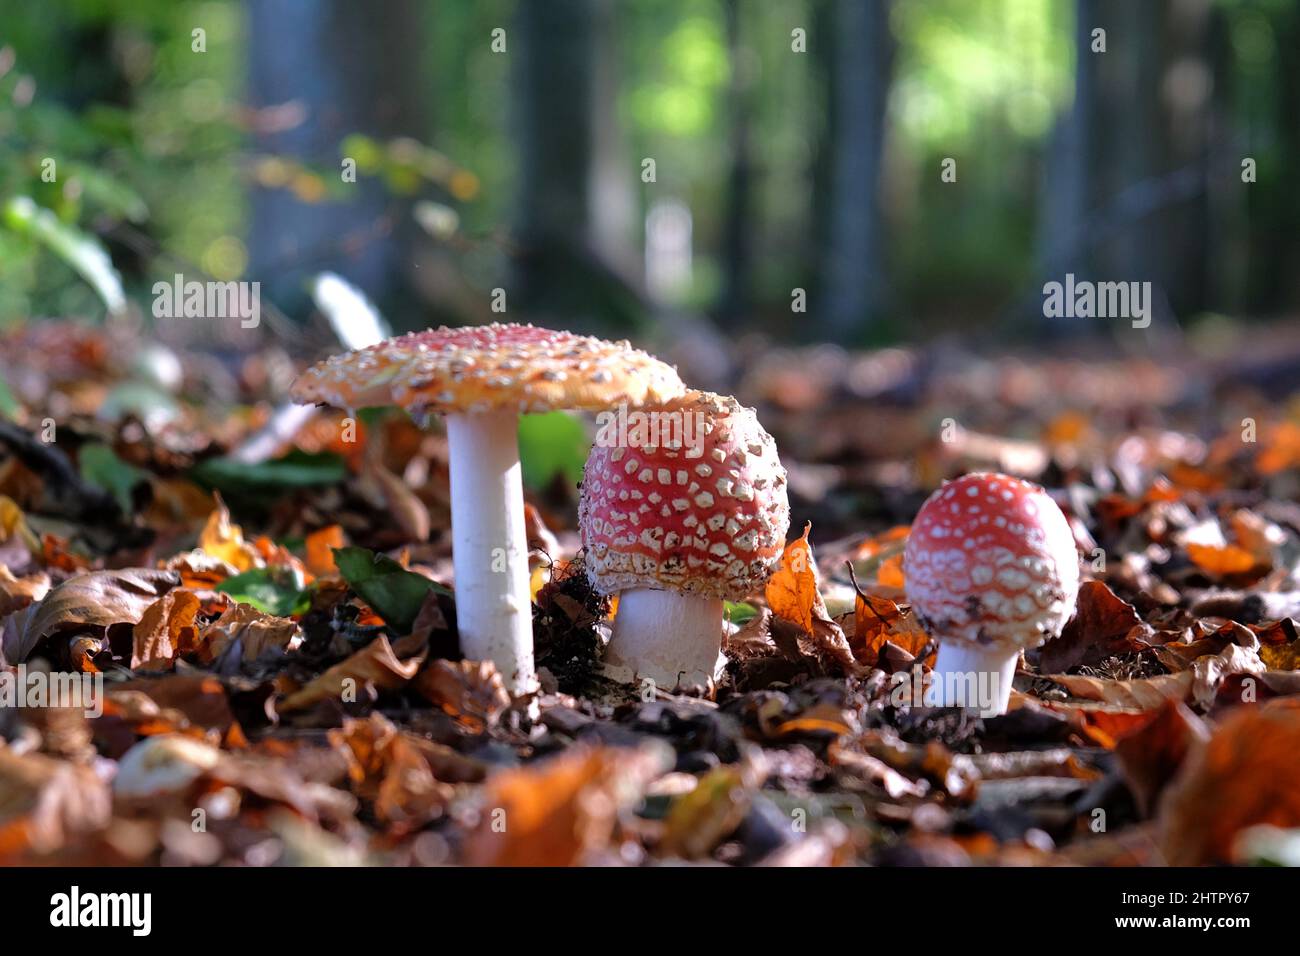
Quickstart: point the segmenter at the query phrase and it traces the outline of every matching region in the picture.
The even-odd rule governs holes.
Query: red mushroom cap
[[[605,594],[636,587],[668,588],[710,597],[740,599],[764,583],[778,564],[790,523],[786,479],[773,439],[759,424],[752,409],[744,408],[733,398],[695,391],[667,404],[642,411],[621,442],[598,439],[585,466],[579,513],[589,578]],[[682,440],[663,439],[675,426]]]
[[[1058,634],[1075,610],[1079,579],[1078,555],[1070,527],[1060,508],[1040,486],[998,473],[972,473],[945,484],[926,501],[913,524],[904,555],[906,593],[920,620],[936,638],[971,642],[980,645],[998,644],[1033,647]]]

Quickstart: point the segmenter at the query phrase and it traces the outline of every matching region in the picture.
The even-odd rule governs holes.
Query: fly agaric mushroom
[[[1021,648],[1034,648],[1058,633],[1074,612],[1079,582],[1078,556],[1069,523],[1053,499],[1038,485],[998,473],[972,473],[944,484],[925,502],[912,526],[903,557],[906,593],[921,623],[940,643],[931,689],[937,705],[974,707],[987,717],[1005,713]]]
[[[717,677],[723,629],[724,599],[739,600],[762,585],[778,565],[789,524],[786,478],[773,440],[749,410],[732,398],[694,390],[654,410],[615,440],[598,439],[586,463],[580,500],[579,521],[590,580],[603,594],[621,593],[605,662],[607,675],[626,684],[645,677],[664,687],[706,684]]]
[[[349,409],[388,404],[404,406],[419,422],[433,414],[445,414],[449,451],[452,535],[457,617],[461,651],[470,660],[493,660],[513,694],[528,693],[535,685],[525,516],[517,432],[519,414],[563,409],[600,410],[620,403],[632,407],[665,401],[681,394],[685,388],[673,368],[630,345],[530,326],[493,324],[488,326],[433,329],[392,338],[370,347],[334,356],[303,373],[293,385],[292,396],[302,403],[324,403]]]

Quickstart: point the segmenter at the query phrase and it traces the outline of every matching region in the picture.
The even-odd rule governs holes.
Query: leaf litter
[[[1283,408],[1259,423],[1257,443],[1240,440],[1240,409],[1264,407],[1248,382],[1190,383],[1185,369],[1119,358],[1077,366],[1052,360],[949,363],[942,378],[917,354],[898,368],[910,381],[888,408],[817,372],[815,350],[783,350],[779,367],[758,362],[733,378],[741,400],[758,408],[791,471],[792,511],[807,522],[765,590],[728,609],[725,674],[714,687],[650,693],[605,682],[598,665],[614,603],[590,589],[573,526],[575,488],[554,475],[528,497],[538,693],[513,701],[492,664],[458,658],[449,544],[446,441],[392,412],[365,415],[357,444],[340,441],[342,415],[321,412],[268,462],[237,468],[227,456],[262,424],[275,391],[264,375],[239,377],[210,394],[195,380],[162,430],[92,416],[96,396],[123,382],[109,363],[43,362],[18,331],[10,353],[31,357],[16,419],[0,430],[0,688],[75,673],[103,680],[104,698],[89,711],[18,703],[0,707],[0,863],[187,864],[359,863],[516,865],[1187,864],[1264,861],[1283,854],[1300,825],[1300,630],[1300,510],[1293,504],[1300,429]],[[912,705],[895,691],[933,665],[934,642],[906,605],[901,554],[911,516],[938,480],[978,467],[1013,470],[1052,489],[1071,520],[1086,571],[1076,616],[1059,638],[1021,659],[1009,713],[995,718]],[[31,432],[56,403],[69,440],[44,445]],[[938,440],[934,422],[963,410],[954,441]],[[992,380],[1001,400],[979,401]],[[95,354],[125,347],[104,337]]]

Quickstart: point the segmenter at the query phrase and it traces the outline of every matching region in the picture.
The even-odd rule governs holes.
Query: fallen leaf
[[[22,542],[31,554],[40,554],[42,550],[41,543],[29,528],[23,511],[12,499],[5,495],[0,495],[0,544],[16,539]]]
[[[66,581],[52,589],[41,601],[5,619],[2,648],[4,660],[14,664],[23,662],[39,641],[57,632],[71,630],[104,629],[116,624],[137,624],[150,604],[179,584],[179,575],[172,572],[143,569],[125,569],[84,574]]]
[[[849,673],[859,673],[861,669],[856,662],[843,631],[829,615],[819,587],[819,576],[808,537],[812,526],[808,522],[801,537],[787,544],[779,567],[766,584],[766,598],[773,614],[794,624],[810,638],[815,653]]]
[[[356,546],[335,550],[334,555],[341,574],[350,586],[391,625],[401,633],[409,633],[429,592],[435,590],[445,595],[451,594],[449,590],[426,577],[403,567],[391,558]]]
[[[465,863],[477,866],[572,866],[592,862],[597,854],[610,848],[620,812],[639,801],[648,783],[671,768],[674,759],[670,748],[656,740],[640,747],[573,747],[561,755],[530,766],[500,771],[489,778],[482,793],[479,825],[467,836],[464,853]]]
[[[433,661],[419,673],[414,682],[415,689],[431,703],[441,709],[472,733],[481,733],[497,724],[501,714],[510,706],[511,700],[494,662],[459,661],[455,662],[440,659]]]
[[[283,713],[301,710],[327,699],[346,700],[345,695],[358,695],[363,687],[368,684],[383,690],[391,690],[403,686],[415,677],[424,659],[423,653],[404,660],[398,660],[386,636],[380,635],[367,646],[321,674],[305,686],[290,695],[278,705],[278,710]]]
[[[39,601],[49,592],[51,585],[49,575],[42,571],[33,572],[20,578],[13,575],[7,566],[0,564],[0,619]]]
[[[1169,701],[1140,728],[1119,740],[1115,747],[1121,771],[1144,817],[1151,816],[1161,793],[1180,767],[1192,748],[1209,740],[1210,732],[1204,721],[1179,701]]]
[[[268,652],[287,652],[297,649],[302,639],[300,628],[292,619],[267,614],[247,604],[233,604],[225,610],[219,618],[202,630],[200,656],[207,664],[220,657],[237,641],[241,645],[240,658],[246,662],[255,661]]]
[[[922,652],[931,641],[930,635],[922,628],[914,615],[906,612],[892,600],[867,593],[859,592],[856,597],[854,616],[854,639],[851,646],[855,659],[869,665],[877,665],[886,644],[892,644],[904,650],[914,658]]]
[[[331,549],[346,547],[346,542],[343,530],[339,525],[333,524],[307,535],[304,546],[306,567],[315,576],[324,577],[338,574],[338,569]]]
[[[147,607],[133,632],[132,668],[165,669],[173,666],[175,659],[187,649],[192,649],[197,645],[198,631],[195,620],[201,606],[199,599],[192,591],[175,588]]]
[[[349,778],[358,797],[373,806],[376,818],[395,832],[409,832],[441,816],[455,795],[455,787],[438,780],[412,736],[400,730],[382,714],[373,714],[366,720],[346,719],[343,728],[329,731],[330,742],[347,760]]]
[[[1207,744],[1195,747],[1161,799],[1158,816],[1160,844],[1168,864],[1175,866],[1226,864],[1233,860],[1233,846],[1238,834],[1251,826],[1266,825],[1288,828],[1300,826],[1300,735],[1300,708],[1267,706],[1239,708],[1223,720]]]
[[[1075,614],[1067,623],[1058,637],[1045,643],[1040,650],[1039,667],[1046,673],[1062,673],[1081,664],[1095,665],[1110,656],[1134,650],[1141,646],[1140,638],[1151,631],[1132,605],[1122,600],[1104,582],[1088,580],[1080,585]]]
[[[219,495],[215,495],[216,507],[211,513],[199,537],[199,548],[208,555],[228,564],[241,573],[262,565],[262,560],[253,545],[245,541],[241,526],[232,523],[229,512]]]
[[[1122,709],[1152,710],[1161,707],[1169,700],[1185,701],[1191,692],[1194,682],[1192,672],[1188,672],[1129,680],[1114,680],[1078,675],[1051,674],[1045,678],[1065,687],[1072,696],[1085,700],[1094,701]]]
[[[42,854],[54,851],[85,834],[99,830],[107,825],[111,815],[112,804],[107,784],[89,765],[76,764],[39,754],[20,754],[10,748],[0,748],[0,863],[19,860],[27,854]]]

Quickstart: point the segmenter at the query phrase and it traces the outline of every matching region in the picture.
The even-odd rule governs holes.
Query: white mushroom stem
[[[1013,645],[993,645],[983,648],[959,640],[940,643],[927,702],[937,706],[954,706],[979,711],[985,718],[1006,713],[1020,651]]]
[[[448,415],[445,421],[449,445],[452,535],[457,619],[461,652],[468,660],[493,660],[513,695],[535,690],[531,605],[521,468],[517,437],[518,415],[510,410]]]
[[[659,589],[635,588],[620,593],[611,639],[605,654],[606,676],[623,683],[640,683],[648,680],[669,692],[678,686],[701,685],[716,679],[725,660],[721,656],[724,604],[721,599]]]

